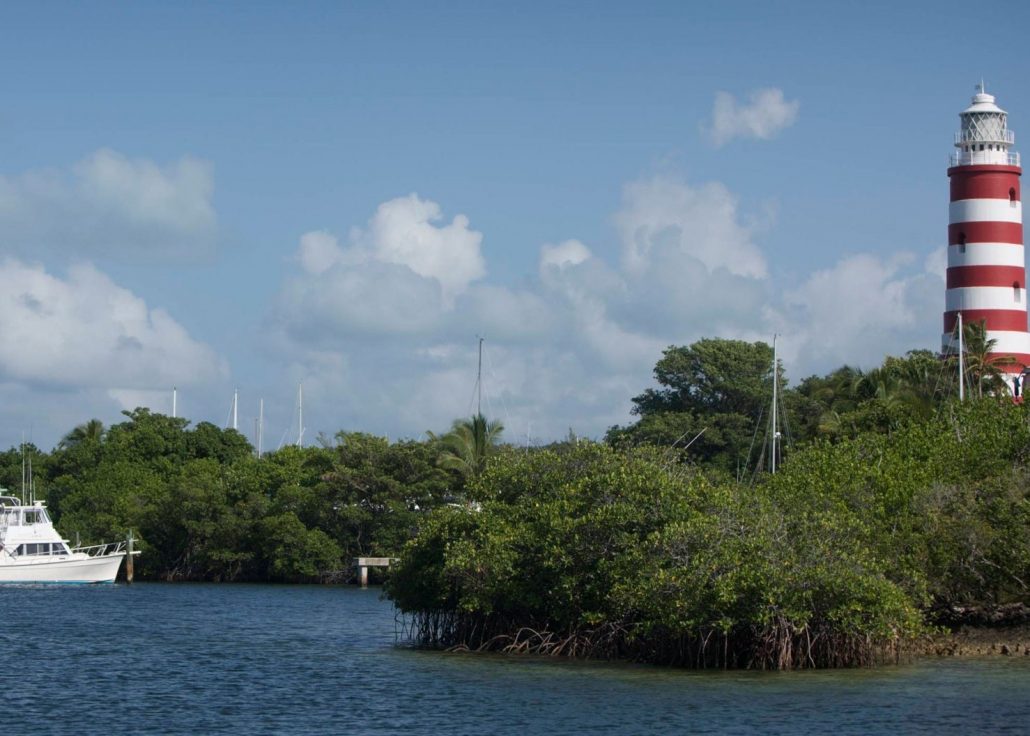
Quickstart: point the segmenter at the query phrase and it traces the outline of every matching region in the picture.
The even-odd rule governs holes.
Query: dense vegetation
[[[866,373],[846,367],[783,392],[793,440],[778,474],[757,472],[765,449],[763,419],[773,379],[769,346],[705,339],[689,347],[670,347],[655,368],[657,387],[634,398],[638,422],[609,430],[606,445],[580,443],[500,456],[466,488],[470,504],[433,511],[388,582],[388,591],[410,622],[412,638],[429,645],[613,657],[692,666],[784,668],[856,665],[887,659],[924,630],[935,608],[965,601],[1027,601],[1030,576],[1030,426],[1026,409],[1006,394],[985,342],[970,354],[965,377],[974,400],[955,402],[955,366],[919,350]]]
[[[400,556],[387,581],[387,593],[407,616],[413,639],[428,645],[613,657],[695,666],[787,668],[862,664],[889,658],[924,629],[936,608],[967,602],[1030,602],[1030,422],[1025,408],[1006,395],[974,325],[968,337],[968,402],[956,402],[955,368],[927,351],[914,352],[865,373],[847,366],[789,387],[779,371],[784,422],[779,473],[766,473],[773,351],[765,344],[712,339],[667,350],[654,369],[657,385],[633,399],[637,422],[610,429],[603,442],[569,439],[544,448],[500,446],[501,427],[479,416],[457,421],[447,433],[401,442],[344,431],[312,448],[287,447],[259,458],[240,433],[137,410],[109,429],[94,421],[76,428],[49,454],[32,447],[0,453],[0,485],[19,488],[25,455],[31,458],[37,497],[46,499],[63,533],[84,543],[122,538],[132,528],[144,549],[136,574],[153,579],[315,581],[348,579],[350,558],[360,555]]]
[[[257,459],[243,435],[204,422],[189,430],[185,421],[137,409],[106,431],[95,421],[74,429],[50,455],[28,447],[38,497],[46,499],[60,531],[84,544],[123,539],[131,528],[141,540],[142,555],[137,564],[137,576],[168,580],[271,581],[329,581],[349,576],[349,560],[356,555],[394,555],[412,535],[421,514],[461,492],[463,476],[438,464],[444,442],[393,442],[366,434],[342,432],[317,447],[286,447]],[[23,457],[18,449],[0,454],[0,484],[10,489],[20,489]]]

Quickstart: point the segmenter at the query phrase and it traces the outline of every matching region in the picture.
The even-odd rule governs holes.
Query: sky
[[[944,296],[949,156],[959,117],[981,77],[1009,115],[1017,146],[1029,128],[1030,6],[1012,5],[993,19],[963,3],[637,2],[9,3],[0,9],[0,448],[28,439],[48,449],[74,426],[95,417],[110,425],[139,405],[170,415],[176,386],[178,415],[226,427],[236,390],[240,431],[255,441],[259,401],[264,400],[263,450],[298,440],[297,387],[303,385],[303,442],[349,430],[414,440],[476,410],[477,345],[483,341],[482,411],[504,423],[508,442],[539,444],[568,434],[600,438],[608,427],[632,421],[632,398],[653,385],[652,369],[666,347],[709,337],[773,341],[791,382],[847,364],[868,369],[910,349],[939,347]]]

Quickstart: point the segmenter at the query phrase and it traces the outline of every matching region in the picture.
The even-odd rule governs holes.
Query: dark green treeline
[[[37,497],[46,500],[59,529],[69,538],[86,544],[124,539],[130,528],[139,539],[142,552],[135,571],[138,577],[163,580],[274,581],[306,582],[347,579],[350,558],[360,555],[393,555],[414,535],[421,514],[461,493],[465,476],[439,464],[444,440],[395,442],[362,433],[342,433],[316,447],[287,446],[256,460],[252,447],[240,433],[204,423],[188,429],[187,421],[137,409],[106,431],[95,421],[71,431],[51,454],[29,446]],[[20,494],[23,453],[14,448],[0,455],[0,484]]]

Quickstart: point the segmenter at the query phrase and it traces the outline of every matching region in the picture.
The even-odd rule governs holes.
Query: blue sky
[[[794,380],[847,362],[870,368],[886,355],[939,343],[947,201],[946,161],[958,116],[981,76],[1009,114],[1018,145],[1030,125],[1025,38],[1030,12],[1017,4],[993,19],[960,3],[520,3],[382,3],[81,3],[7,4],[0,13],[0,359],[0,446],[16,444],[24,431],[45,448],[76,424],[95,416],[109,423],[138,403],[169,412],[171,385],[179,386],[181,414],[224,425],[234,387],[240,387],[242,429],[251,435],[259,397],[266,401],[266,448],[289,436],[297,383],[304,381],[306,438],[347,428],[408,438],[443,429],[471,409],[477,335],[485,335],[487,411],[504,421],[512,441],[541,442],[573,430],[592,437],[629,418],[630,398],[646,387],[663,346],[714,336],[769,340],[778,331],[787,374]]]

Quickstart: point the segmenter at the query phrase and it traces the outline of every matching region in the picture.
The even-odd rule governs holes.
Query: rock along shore
[[[935,611],[933,617],[938,625],[944,628],[943,632],[922,638],[911,646],[912,654],[917,656],[960,657],[1005,656],[1030,656],[1030,607],[1020,603],[992,606],[973,605],[967,606],[955,606]]]

